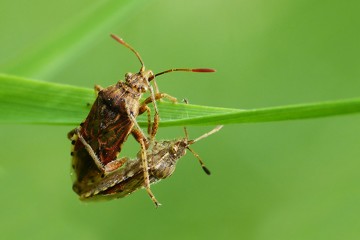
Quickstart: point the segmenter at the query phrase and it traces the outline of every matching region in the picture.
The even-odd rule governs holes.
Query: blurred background
[[[237,125],[227,125],[218,133],[197,143],[193,148],[202,158],[212,172],[211,176],[205,175],[190,152],[180,162],[173,176],[151,187],[162,205],[157,210],[143,189],[123,199],[96,203],[81,203],[71,188],[69,142],[65,134],[75,126],[1,125],[0,152],[0,230],[2,239],[272,239],[280,240],[297,239],[360,239],[360,190],[359,186],[360,156],[360,115],[351,115],[311,120]],[[133,53],[108,37],[111,32],[122,37],[139,51],[148,69],[158,72],[174,67],[206,67],[218,69],[215,74],[172,73],[157,79],[160,89],[180,99],[187,98],[192,104],[247,109],[359,97],[360,93],[360,20],[359,11],[360,3],[356,1],[294,1],[276,0],[272,1],[196,0],[174,1],[159,0],[143,1],[47,1],[43,0],[23,1],[2,0],[0,4],[0,72],[46,81],[69,84],[91,88],[96,84],[107,86],[120,79],[129,71],[138,71],[140,66]],[[183,136],[182,127],[160,128],[158,138],[170,139]],[[190,137],[197,137],[212,127],[188,127]],[[130,137],[125,150],[127,155],[135,155],[139,147]]]

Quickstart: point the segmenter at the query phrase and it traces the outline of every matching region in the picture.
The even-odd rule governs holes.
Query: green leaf
[[[31,80],[18,77],[0,74],[0,123],[23,123],[71,125],[77,125],[84,120],[89,111],[89,105],[94,101],[95,97],[94,90],[90,89],[60,84]],[[206,125],[228,124],[260,122],[280,121],[322,117],[356,113],[360,113],[360,98],[346,100],[316,103],[246,110],[202,106],[179,103],[175,104],[168,102],[158,102],[161,121],[160,126]],[[138,119],[141,126],[147,125],[146,116],[142,115]]]

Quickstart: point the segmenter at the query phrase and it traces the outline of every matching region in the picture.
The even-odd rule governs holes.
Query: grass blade
[[[23,123],[71,125],[78,125],[87,115],[89,111],[88,104],[93,102],[95,98],[94,90],[90,89],[60,84],[31,80],[9,75],[0,75],[0,123]],[[346,100],[323,102],[319,103],[274,107],[269,108],[245,110],[202,106],[181,103],[175,104],[167,102],[161,102],[158,104],[161,118],[161,126],[205,125],[230,124],[262,122],[280,121],[324,117],[356,113],[360,113],[360,98]],[[138,118],[140,125],[145,126],[147,121],[144,115]]]

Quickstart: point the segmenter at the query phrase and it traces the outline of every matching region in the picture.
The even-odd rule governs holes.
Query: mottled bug
[[[68,137],[73,145],[71,150],[72,160],[72,167],[76,175],[76,182],[78,186],[85,187],[102,178],[118,168],[122,163],[122,159],[117,159],[123,144],[126,140],[129,134],[133,135],[141,147],[141,156],[146,190],[156,205],[157,201],[151,191],[150,186],[146,154],[146,150],[149,145],[149,139],[145,135],[137,123],[136,118],[138,115],[147,112],[148,118],[148,132],[150,135],[150,141],[153,141],[158,128],[159,118],[158,110],[155,101],[163,98],[167,98],[176,103],[176,98],[164,93],[159,93],[156,86],[155,94],[150,83],[155,77],[165,73],[177,71],[206,72],[215,72],[211,69],[172,69],[155,74],[150,70],[145,70],[145,65],[138,52],[133,49],[130,45],[115,35],[111,35],[115,40],[131,50],[137,57],[141,64],[140,72],[136,73],[125,73],[125,81],[119,81],[115,84],[105,88],[96,85],[95,89],[97,97],[86,119],[79,126],[68,133]],[[152,102],[154,106],[154,119],[152,124],[151,121],[150,109],[147,105]],[[143,94],[148,91],[150,92],[150,96],[141,103],[140,100]]]
[[[105,177],[96,179],[94,183],[86,186],[76,182],[73,189],[80,195],[80,199],[85,200],[106,199],[121,198],[126,196],[140,188],[144,187],[145,180],[144,179],[142,162],[140,156],[135,159],[123,158],[121,162],[122,166]],[[150,184],[155,183],[172,175],[175,170],[177,161],[186,154],[186,149],[190,150],[199,161],[204,171],[210,176],[210,171],[205,166],[198,154],[191,150],[189,146],[202,139],[220,130],[223,126],[217,126],[216,128],[194,140],[189,140],[186,128],[184,128],[185,132],[185,138],[173,140],[155,141],[153,146],[148,149],[147,152]],[[140,151],[138,155],[142,155]],[[94,166],[93,170],[97,170]]]

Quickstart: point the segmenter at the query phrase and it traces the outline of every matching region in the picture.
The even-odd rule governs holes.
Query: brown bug
[[[163,98],[167,98],[176,103],[176,98],[164,93],[159,93],[156,85],[156,92],[155,94],[150,83],[157,76],[165,73],[177,71],[208,72],[215,72],[211,69],[172,69],[155,74],[150,70],[145,70],[145,65],[138,52],[120,38],[112,34],[111,37],[132,51],[137,57],[141,64],[140,72],[136,73],[125,73],[125,81],[119,81],[115,84],[105,88],[96,85],[95,89],[97,97],[86,119],[79,126],[68,133],[68,137],[71,141],[73,146],[71,151],[72,159],[72,167],[76,175],[76,187],[73,188],[79,195],[79,190],[92,184],[118,168],[123,162],[123,158],[117,159],[123,144],[126,140],[129,134],[132,134],[141,146],[141,156],[146,190],[156,205],[158,203],[150,189],[146,152],[149,145],[149,140],[142,131],[135,118],[140,114],[147,112],[148,118],[148,132],[150,135],[150,141],[154,141],[153,140],[158,128],[159,118],[157,107],[155,101]],[[154,106],[154,119],[151,125],[150,109],[147,105],[152,102]],[[143,93],[150,91],[150,96],[141,103],[140,102]]]
[[[136,159],[132,160],[123,157],[122,166],[105,177],[94,183],[87,186],[79,185],[76,182],[74,186],[76,188],[82,200],[91,200],[105,198],[105,199],[122,198],[143,187],[145,182],[143,173],[142,160],[138,156]],[[149,176],[150,184],[155,183],[172,175],[175,170],[177,161],[186,154],[186,149],[190,150],[198,160],[205,172],[210,176],[210,171],[205,166],[198,154],[191,150],[189,146],[202,139],[220,130],[223,126],[217,126],[217,127],[194,140],[189,140],[186,128],[184,128],[185,132],[185,138],[175,140],[155,141],[153,146],[147,150],[148,163],[149,169]]]

